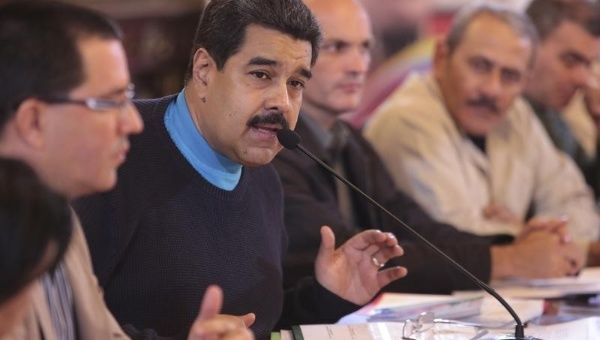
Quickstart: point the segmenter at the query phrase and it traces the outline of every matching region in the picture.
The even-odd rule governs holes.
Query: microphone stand
[[[533,340],[536,338],[525,336],[524,331],[524,326],[520,318],[506,300],[491,287],[479,279],[465,268],[447,255],[441,250],[388,210],[345,178],[340,175],[328,165],[300,144],[300,135],[288,129],[278,130],[277,136],[280,142],[286,149],[298,149],[333,175],[339,180],[347,185],[356,192],[358,193],[370,203],[378,208],[405,228],[411,234],[448,262],[478,286],[491,295],[508,311],[516,323],[514,337],[504,337],[501,339],[528,340]]]

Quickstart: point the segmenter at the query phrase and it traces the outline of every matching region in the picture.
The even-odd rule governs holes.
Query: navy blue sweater
[[[111,192],[88,197],[76,202],[75,207],[82,221],[90,247],[93,263],[109,307],[120,323],[132,325],[124,328],[136,336],[134,329],[152,329],[162,336],[185,337],[198,312],[202,296],[209,284],[217,284],[224,289],[223,313],[240,315],[250,312],[256,313],[258,319],[252,328],[258,338],[267,338],[281,316],[279,328],[295,323],[331,322],[358,307],[332,295],[313,280],[307,279],[285,294],[282,287],[282,260],[285,252],[287,239],[283,222],[283,202],[281,185],[272,165],[254,168],[244,167],[239,184],[233,191],[222,190],[209,183],[196,172],[173,144],[164,126],[164,113],[173,96],[156,100],[136,102],[145,122],[145,132],[132,138],[128,161],[120,168],[118,184]],[[156,333],[145,330],[145,336]]]

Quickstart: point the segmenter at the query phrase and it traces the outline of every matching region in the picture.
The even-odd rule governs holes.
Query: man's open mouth
[[[256,129],[263,130],[275,133],[276,133],[283,128],[279,125],[269,124],[255,124],[251,125],[251,127]]]

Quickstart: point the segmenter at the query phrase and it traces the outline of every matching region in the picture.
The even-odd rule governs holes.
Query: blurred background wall
[[[125,44],[133,80],[136,85],[138,97],[143,98],[164,96],[178,91],[183,86],[183,77],[188,64],[192,40],[195,32],[195,28],[203,7],[208,0],[62,0],[90,7],[108,14],[120,23],[125,33]],[[398,24],[395,39],[407,39],[391,45],[393,50],[401,49],[416,39],[416,32],[403,34],[407,27],[419,27],[420,37],[443,34],[457,8],[474,0],[361,0],[373,7],[375,12],[395,15],[390,19]],[[495,0],[522,6],[529,0]],[[385,55],[379,56],[383,59],[395,51],[381,51]],[[382,16],[374,22],[385,20]],[[7,0],[0,0],[1,4]]]

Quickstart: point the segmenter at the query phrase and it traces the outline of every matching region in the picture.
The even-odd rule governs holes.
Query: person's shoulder
[[[142,116],[143,117],[147,115],[157,114],[164,113],[171,102],[176,99],[177,94],[172,94],[174,95],[164,96],[166,97],[147,99],[137,99],[133,101],[136,107],[139,111]]]
[[[524,97],[517,97],[509,108],[506,119],[503,125],[501,125],[500,129],[509,129],[514,132],[524,131],[525,136],[533,132],[532,129],[537,129],[542,127],[538,117],[529,103]]]
[[[410,76],[406,83],[394,91],[390,96],[375,112],[367,125],[367,130],[378,125],[386,125],[406,121],[414,124],[425,123],[429,124],[437,117],[445,112],[445,108],[436,83],[431,74],[419,74],[415,73]]]

